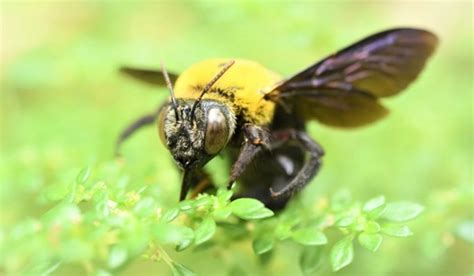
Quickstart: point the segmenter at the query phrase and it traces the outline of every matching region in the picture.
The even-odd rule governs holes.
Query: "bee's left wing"
[[[120,72],[124,74],[144,82],[154,85],[163,86],[167,86],[165,79],[161,70],[139,68],[126,66],[119,67]],[[174,83],[178,77],[178,75],[173,73],[168,72],[170,79],[171,83]]]
[[[384,116],[388,111],[379,103],[378,98],[395,95],[408,86],[418,75],[423,68],[426,61],[436,47],[438,41],[435,35],[427,31],[415,29],[404,28],[390,30],[375,34],[356,43],[328,57],[290,78],[277,85],[264,97],[285,104],[289,104],[306,119],[315,119],[329,125],[344,127],[353,127],[370,123]]]

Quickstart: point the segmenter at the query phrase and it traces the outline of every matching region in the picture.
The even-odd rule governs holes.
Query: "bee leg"
[[[295,141],[305,150],[309,153],[309,157],[303,167],[293,179],[283,188],[278,191],[274,191],[271,187],[270,190],[271,196],[274,198],[291,195],[294,192],[304,187],[318,171],[321,165],[321,158],[324,154],[324,151],[321,146],[305,133],[305,132],[293,129],[277,131],[272,134],[276,140],[272,147],[277,147],[282,144],[289,141]]]
[[[245,170],[248,164],[250,164],[256,155],[261,151],[262,147],[268,148],[270,144],[270,136],[269,132],[262,128],[255,125],[250,124],[246,124],[243,126],[244,140],[244,144],[235,163],[233,165],[231,169],[230,179],[228,183],[228,189],[235,181]]]
[[[228,186],[226,186],[230,189],[232,185],[235,181],[245,170],[247,166],[261,150],[261,146],[246,142],[242,148],[236,161],[233,165],[231,169],[230,180],[229,178]]]
[[[134,133],[141,128],[149,125],[153,124],[157,116],[157,115],[156,111],[155,113],[148,114],[141,117],[137,119],[132,123],[125,129],[122,131],[117,139],[115,147],[115,156],[120,156],[120,147],[125,140],[127,139]]]

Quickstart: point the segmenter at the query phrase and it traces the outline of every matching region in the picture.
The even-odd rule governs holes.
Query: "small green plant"
[[[272,249],[277,241],[291,240],[303,246],[300,265],[303,272],[310,273],[319,269],[325,256],[329,254],[329,261],[333,271],[337,271],[350,264],[354,258],[354,241],[357,237],[358,244],[373,252],[378,250],[385,236],[404,237],[412,235],[410,228],[403,223],[419,215],[423,209],[420,205],[408,202],[386,203],[384,196],[379,196],[370,200],[363,204],[350,201],[348,192],[342,192],[333,197],[330,203],[322,201],[315,209],[291,208],[279,216],[259,223],[258,227],[263,229],[256,230],[253,241],[255,254],[262,254]],[[332,241],[325,234],[334,231],[338,232]],[[303,210],[307,214],[302,214]]]
[[[132,262],[140,258],[168,265],[173,275],[193,275],[192,269],[170,257],[169,251],[199,250],[214,247],[224,251],[227,245],[240,242],[251,243],[254,252],[265,262],[271,260],[271,251],[281,243],[289,241],[301,248],[300,266],[303,273],[312,273],[329,263],[334,272],[350,264],[354,258],[354,243],[358,242],[361,246],[372,252],[377,251],[386,236],[405,237],[413,234],[405,222],[419,215],[423,209],[419,204],[406,202],[386,203],[384,196],[378,196],[362,204],[351,200],[347,192],[339,192],[330,199],[323,198],[310,207],[301,205],[296,199],[284,210],[277,214],[266,208],[258,199],[242,198],[231,201],[233,190],[219,189],[215,195],[202,194],[191,200],[186,200],[165,208],[153,197],[146,194],[146,188],[133,189],[128,186],[129,178],[118,173],[111,180],[93,179],[90,168],[80,172],[71,184],[60,183],[47,187],[40,196],[57,203],[41,216],[27,219],[3,232],[2,255],[8,272],[47,275],[66,264],[79,264],[86,272],[104,275],[120,271]]]

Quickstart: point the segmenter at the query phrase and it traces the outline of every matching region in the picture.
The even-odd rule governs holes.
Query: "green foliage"
[[[193,275],[192,269],[171,258],[167,251],[172,247],[178,252],[203,246],[219,248],[228,243],[251,242],[255,254],[265,256],[285,240],[292,241],[301,249],[300,265],[303,272],[314,272],[323,267],[326,251],[330,251],[329,259],[333,270],[337,271],[350,264],[354,258],[353,240],[356,235],[360,244],[374,253],[380,246],[384,235],[403,237],[411,235],[410,228],[399,222],[415,218],[420,212],[421,206],[411,203],[385,203],[384,197],[377,197],[362,204],[350,201],[346,192],[336,194],[330,204],[317,209],[309,209],[293,204],[277,215],[263,205],[260,201],[249,198],[242,198],[231,201],[232,190],[219,189],[216,195],[202,194],[195,198],[186,200],[164,210],[156,199],[145,194],[145,189],[132,190],[126,183],[118,184],[110,180],[91,177],[92,173],[102,175],[88,168],[80,171],[74,181],[65,187],[56,186],[62,192],[62,197],[47,197],[55,205],[38,218],[27,220],[6,232],[7,242],[2,249],[10,257],[31,265],[21,269],[25,273],[37,272],[47,274],[66,264],[83,264],[88,272],[102,273],[119,271],[137,259],[143,258],[167,264],[173,275]],[[117,169],[115,178],[121,180],[127,178]],[[340,233],[330,239],[325,234],[333,230]],[[374,218],[374,211],[382,207],[386,210]],[[229,233],[231,228],[241,231],[234,236]],[[33,254],[41,246],[43,254]],[[226,243],[216,242],[223,238],[228,239]],[[51,187],[47,192],[56,193]]]
[[[318,271],[322,268],[324,259],[324,248],[321,246],[305,246],[302,251],[299,264],[301,269],[303,273],[308,274],[313,273]]]
[[[253,245],[252,243],[254,253],[257,254],[263,254],[271,250],[274,246],[274,238],[270,235],[260,235],[253,240]]]
[[[376,252],[380,246],[383,240],[383,236],[379,234],[372,234],[365,232],[363,232],[359,234],[358,239],[359,243],[364,247],[369,250],[373,252]]]
[[[273,216],[273,212],[270,210],[264,207],[263,203],[255,199],[247,198],[242,198],[231,202],[229,205],[230,211],[235,215],[240,218],[249,220],[250,219],[261,219]]]
[[[325,235],[318,229],[310,228],[300,228],[292,233],[292,239],[297,242],[303,245],[323,245],[327,243],[327,239]]]
[[[422,212],[423,208],[421,205],[413,203],[403,202],[388,204],[382,216],[386,219],[390,221],[402,222],[410,220],[414,218]]]
[[[350,264],[353,260],[354,256],[353,239],[353,235],[349,235],[337,242],[332,248],[330,253],[330,257],[332,268],[335,272],[346,266]]]

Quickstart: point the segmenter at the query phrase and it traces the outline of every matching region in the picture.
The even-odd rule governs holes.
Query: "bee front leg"
[[[291,141],[295,141],[305,150],[309,153],[309,158],[295,177],[283,188],[278,191],[274,191],[271,187],[270,191],[272,198],[278,198],[284,196],[289,196],[294,192],[304,187],[316,174],[318,172],[321,165],[321,158],[324,154],[324,151],[321,146],[303,131],[292,129],[273,132],[273,136],[276,142],[272,144],[271,148],[275,148],[284,143]]]
[[[261,150],[263,148],[268,148],[270,144],[270,136],[269,132],[262,128],[258,126],[250,124],[244,124],[243,128],[244,140],[244,144],[235,163],[233,165],[231,169],[230,179],[228,183],[228,189],[235,181],[245,170],[247,166]]]

